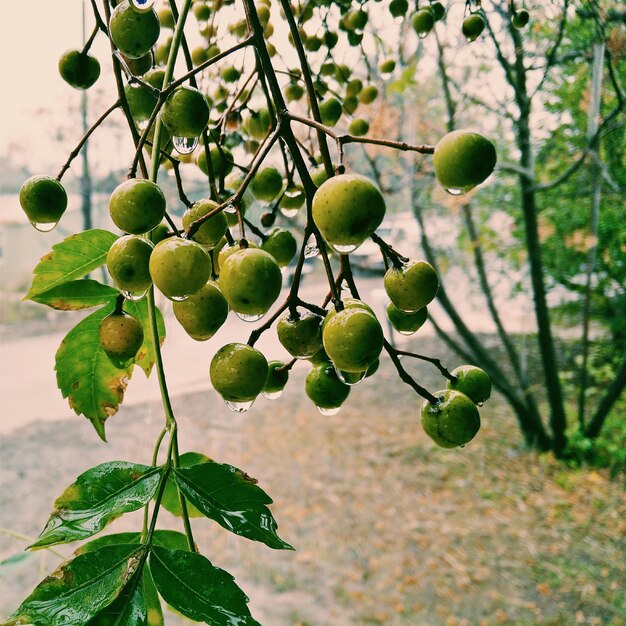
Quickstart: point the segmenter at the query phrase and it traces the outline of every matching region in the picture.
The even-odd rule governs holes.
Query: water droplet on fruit
[[[252,323],[257,321],[261,319],[265,314],[266,313],[256,314],[248,314],[236,312],[234,313],[243,321]]]
[[[171,300],[177,302],[181,302],[187,300],[189,296],[188,294],[184,295],[178,296],[172,296],[168,298]]]
[[[418,33],[418,38],[421,39],[425,39],[428,35],[430,31],[429,31],[422,33]]]
[[[478,407],[483,407],[484,405],[484,403],[482,402],[480,402],[478,403],[477,404]]]
[[[393,20],[394,23],[400,25],[404,20],[404,16],[400,15],[401,16],[394,17]]]
[[[138,301],[145,297],[147,290],[145,290],[141,292],[132,292],[125,290],[121,290],[121,292],[125,299],[132,301]]]
[[[130,4],[136,9],[141,12],[148,11],[155,4],[155,0],[130,0]]]
[[[456,188],[446,188],[445,191],[450,194],[454,196],[457,196],[462,194],[463,192],[463,190]]]
[[[189,154],[194,151],[198,144],[198,137],[182,137],[176,136],[172,138],[173,146],[178,153],[184,155]]]
[[[55,229],[58,224],[58,221],[52,222],[46,222],[42,223],[31,221],[31,223],[35,229],[41,232],[49,232]]]
[[[230,410],[237,413],[243,413],[250,409],[254,402],[254,400],[249,401],[245,402],[233,402],[225,400],[225,403]]]
[[[366,376],[367,370],[358,373],[348,372],[335,368],[335,371],[339,380],[345,384],[352,386],[357,384],[361,382]]]
[[[306,245],[304,255],[305,258],[311,258],[315,257],[319,254],[319,250],[317,246],[313,243],[310,243]]]
[[[358,245],[338,245],[336,244],[331,246],[335,251],[340,253],[341,254],[348,254],[352,252],[357,249]]]
[[[398,333],[402,335],[407,336],[413,335],[416,331],[410,330],[397,330]]]
[[[225,213],[229,213],[233,214],[236,213],[236,207],[233,203],[229,202],[223,209]]]
[[[280,211],[282,215],[288,218],[290,218],[294,217],[298,214],[299,210],[298,208],[288,208],[280,207]]]
[[[323,415],[327,416],[331,416],[335,415],[339,412],[341,407],[328,408],[324,408],[319,406],[316,406],[317,410]]]
[[[283,390],[279,390],[279,391],[270,392],[262,391],[262,395],[269,400],[274,400],[279,398],[282,394]]]

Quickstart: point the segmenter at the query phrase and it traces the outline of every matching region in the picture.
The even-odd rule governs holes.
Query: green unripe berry
[[[224,323],[228,315],[228,305],[217,284],[209,280],[206,285],[183,301],[175,301],[172,306],[175,317],[190,337],[197,341],[205,341],[211,338]]]
[[[348,128],[348,132],[352,135],[357,136],[363,136],[367,134],[369,130],[369,122],[362,118],[355,118],[350,124]]]
[[[435,297],[439,288],[439,280],[436,272],[430,264],[424,261],[411,261],[401,268],[391,267],[384,275],[384,289],[392,302],[401,312],[412,313],[427,306]]]
[[[215,247],[224,235],[228,227],[227,220],[223,211],[214,215],[201,224],[197,231],[193,234],[192,239],[209,249]],[[218,203],[210,199],[205,199],[197,201],[192,207],[187,209],[183,215],[182,220],[183,227],[186,231],[193,222],[203,217],[218,207]]]
[[[424,36],[432,30],[435,20],[432,12],[428,9],[419,9],[414,15],[411,22],[413,28],[416,33],[421,36]]]
[[[104,351],[117,367],[125,367],[136,355],[143,343],[143,330],[140,322],[133,316],[123,313],[111,313],[102,320],[99,330],[99,343]]]
[[[212,359],[209,372],[212,385],[225,401],[230,402],[241,403],[253,401],[263,389],[266,383],[269,370],[267,361],[261,352],[249,345],[238,343],[230,343],[219,349]]]
[[[462,33],[470,42],[476,40],[484,30],[485,26],[485,20],[478,14],[473,14],[464,19],[462,26]]]
[[[312,356],[322,349],[322,326],[323,318],[319,315],[307,310],[297,310],[297,316],[292,316],[291,312],[287,312],[278,320],[276,330],[279,341],[291,356],[298,358],[307,358]]]
[[[54,178],[47,176],[33,176],[22,184],[19,195],[20,205],[33,225],[50,225],[53,227],[57,224],[67,207],[67,194],[62,184]],[[43,226],[42,230],[48,227]]]
[[[80,90],[85,90],[89,88],[96,82],[100,75],[100,64],[97,58],[91,55],[78,50],[69,50],[63,54],[59,61],[58,67],[61,77],[71,86]]]
[[[266,383],[263,389],[264,395],[268,396],[268,394],[274,396],[283,390],[287,383],[289,378],[289,371],[285,367],[285,363],[278,360],[273,360],[268,363],[268,375]]]
[[[261,249],[270,253],[281,267],[285,267],[289,265],[297,253],[297,241],[291,232],[283,228],[277,227],[271,231],[261,245]]]
[[[421,409],[421,418],[424,431],[440,446],[446,448],[452,448],[464,445],[474,438],[480,428],[480,417],[475,404],[464,394],[458,391],[446,389],[433,394],[438,400],[436,404],[432,404],[428,401],[424,402]]]
[[[319,409],[334,409],[340,407],[347,398],[350,392],[350,387],[339,380],[333,366],[329,363],[322,362],[312,367],[305,379],[305,391],[307,395]]]
[[[205,97],[199,90],[189,87],[179,86],[167,97],[161,113],[161,119],[164,125],[174,137],[195,137],[200,135],[207,125],[209,117],[209,107]]]
[[[255,175],[250,186],[251,190],[257,199],[270,202],[279,194],[283,186],[283,176],[276,168],[271,166],[264,168]]]
[[[448,381],[447,388],[461,392],[468,396],[474,403],[479,405],[488,400],[491,394],[491,380],[487,373],[480,368],[469,365],[463,365],[455,369],[451,372],[452,376],[456,377],[456,381]]]
[[[331,127],[336,125],[340,118],[342,113],[342,108],[341,104],[337,98],[332,97],[321,102],[319,108],[322,123]]]
[[[116,240],[109,249],[106,262],[108,271],[118,289],[135,294],[142,294],[152,285],[152,281],[149,270],[149,259],[154,247],[152,242],[142,237],[135,235],[126,235]]]
[[[421,328],[427,318],[427,307],[424,307],[414,312],[410,313],[403,312],[391,302],[386,306],[386,313],[390,323],[395,330],[406,335],[412,334]]]
[[[109,209],[111,217],[116,226],[125,232],[132,234],[140,234],[148,232],[157,226],[162,220],[165,214],[166,202],[162,191],[155,183],[144,179],[129,179],[120,184],[112,193],[109,203]]]
[[[112,14],[109,25],[109,32],[112,40],[121,53],[130,58],[139,58],[147,54],[158,39],[160,31],[160,24],[158,16],[153,9],[143,12],[139,12],[133,9],[128,0],[124,1],[117,5]]]

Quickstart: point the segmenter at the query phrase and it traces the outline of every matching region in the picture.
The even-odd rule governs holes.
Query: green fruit
[[[363,88],[359,94],[359,101],[364,104],[369,104],[373,102],[377,98],[378,94],[378,88],[374,85],[368,85]]]
[[[440,446],[446,448],[452,448],[464,445],[474,438],[480,427],[480,417],[475,404],[464,393],[450,389],[436,392],[434,396],[439,400],[436,404],[432,404],[428,401],[424,402],[421,408],[421,418],[424,431]]]
[[[332,97],[319,103],[319,109],[322,123],[328,126],[335,126],[341,117],[342,111],[342,106],[337,98]]]
[[[151,115],[157,102],[157,97],[146,87],[142,85],[133,85],[127,84],[124,89],[125,95],[132,115],[135,122],[147,121]]]
[[[369,122],[362,118],[355,118],[350,124],[348,128],[348,132],[352,135],[357,136],[362,136],[366,135],[369,130]]]
[[[86,90],[96,82],[100,75],[100,65],[98,59],[93,56],[78,50],[69,50],[61,56],[58,66],[61,77],[71,86],[77,89]]]
[[[411,23],[413,28],[418,35],[423,36],[430,32],[434,25],[435,20],[432,12],[428,9],[419,9],[413,16]]]
[[[206,127],[209,119],[209,107],[205,97],[199,90],[191,87],[179,86],[167,97],[161,113],[161,120],[165,126],[174,137],[198,137]]]
[[[324,165],[319,165],[312,170],[310,174],[312,181],[316,186],[316,187],[320,187],[327,179],[328,181],[328,176]]]
[[[286,267],[293,259],[297,252],[297,241],[291,232],[283,228],[277,227],[268,233],[267,237],[260,248],[270,253],[276,260],[280,267]]]
[[[485,27],[485,21],[479,14],[473,14],[464,19],[462,26],[462,34],[470,41],[475,41],[483,31]]]
[[[455,130],[442,137],[435,147],[433,158],[433,165],[436,177],[441,185],[454,193],[468,190],[483,182],[494,170],[497,159],[495,148],[491,141],[477,133],[466,130]]]
[[[250,346],[239,343],[230,343],[219,349],[212,359],[210,366],[210,378],[213,386],[226,402],[241,403],[254,401],[266,384],[269,369],[267,361],[261,352]]]
[[[233,169],[234,158],[231,151],[227,148],[223,147],[222,148],[214,147],[209,150],[209,155],[214,175],[218,178],[227,176]],[[204,148],[202,148],[197,158],[197,164],[201,171],[206,175],[208,175],[208,171],[206,155]]]
[[[57,224],[67,207],[67,194],[62,184],[54,178],[47,176],[33,176],[25,181],[20,188],[19,200],[22,208],[32,224],[43,230],[49,230]]]
[[[354,174],[343,174],[332,177],[322,184],[314,195],[312,206],[313,219],[328,244],[339,253],[351,252],[375,231],[382,221],[386,210],[384,198],[376,186],[366,177]]]
[[[373,309],[367,304],[361,300],[354,298],[346,298],[342,300],[343,308],[346,309],[355,308],[369,312],[371,315],[375,316]],[[327,313],[325,317],[323,322],[322,331],[326,325],[338,312],[337,308],[332,307]]]
[[[205,45],[195,47],[191,52],[191,56],[194,67],[200,65],[208,60],[207,49]]]
[[[283,186],[283,175],[274,167],[266,167],[255,175],[252,180],[250,188],[256,198],[270,203],[280,192]]]
[[[421,328],[427,318],[427,307],[424,307],[414,312],[410,313],[403,312],[391,302],[386,306],[386,313],[389,321],[395,330],[406,335],[412,334]]]
[[[394,18],[399,18],[405,16],[408,10],[409,5],[407,0],[392,0],[389,4],[389,10],[391,14]]]
[[[149,71],[152,66],[153,61],[151,52],[149,52],[137,59],[132,59],[121,55],[128,68],[134,76],[140,76]]]
[[[474,403],[479,405],[488,400],[491,394],[491,379],[485,371],[475,366],[467,365],[463,365],[453,370],[451,374],[456,377],[456,382],[448,381],[447,386],[448,389],[453,389],[462,393],[469,397]]]
[[[199,228],[192,237],[193,240],[201,244],[209,249],[215,247],[224,235],[228,227],[226,216],[223,211],[217,213],[201,224]],[[211,199],[204,199],[198,201],[191,207],[187,209],[183,215],[182,220],[183,227],[186,231],[193,222],[208,214],[220,205]]]
[[[237,313],[247,316],[257,317],[264,315],[279,296],[282,285],[282,275],[279,267],[274,257],[264,250],[249,247],[240,249],[230,254],[224,262],[220,262],[220,287],[231,308]]]
[[[436,296],[439,286],[438,276],[433,267],[425,261],[411,261],[401,268],[391,267],[384,276],[384,288],[392,303],[401,311],[405,313],[413,313],[429,304]]]
[[[144,336],[142,327],[140,322],[133,316],[123,313],[111,313],[102,320],[99,331],[99,340],[100,346],[117,367],[125,367],[130,360],[134,359],[142,345]]]
[[[149,270],[149,261],[154,245],[151,241],[136,235],[126,235],[116,240],[110,248],[107,254],[107,268],[117,288],[123,291],[133,294],[143,294],[152,285],[152,281]]]
[[[198,21],[203,22],[207,22],[211,17],[212,12],[210,6],[207,4],[196,2],[193,6],[193,11],[194,15]]]
[[[169,299],[182,299],[199,291],[207,282],[211,273],[211,259],[206,250],[199,243],[178,237],[171,237],[158,243],[155,247],[150,258],[149,268],[152,279],[157,288]]]
[[[142,79],[156,89],[162,89],[165,77],[165,73],[163,69],[159,67],[154,67],[145,72],[145,73],[142,77]]]
[[[380,64],[379,69],[382,74],[388,74],[392,73],[395,69],[396,65],[396,61],[393,59],[387,59]]]
[[[120,184],[112,193],[109,203],[109,209],[111,217],[116,226],[125,232],[133,234],[140,234],[148,232],[158,225],[165,215],[166,205],[165,198],[160,188],[153,182],[143,179],[129,179]]]
[[[276,329],[277,335],[280,343],[293,357],[300,358],[306,358],[311,357],[322,349],[322,326],[323,318],[319,315],[307,310],[302,311],[298,310],[296,316],[292,316],[291,312],[287,311],[278,321]]]
[[[206,285],[183,301],[177,301],[173,303],[173,311],[178,321],[190,337],[197,341],[204,341],[210,339],[224,323],[228,315],[228,305],[216,283],[209,281]]]
[[[235,82],[240,78],[241,74],[240,70],[233,66],[226,66],[220,70],[220,74],[225,83],[231,83]]]
[[[336,368],[345,372],[357,373],[365,371],[379,356],[383,346],[383,332],[379,322],[373,314],[363,309],[356,307],[349,307],[337,312],[331,319],[324,324],[322,333],[323,345],[326,352]]]
[[[246,249],[246,246],[242,246],[238,243],[231,245],[224,245],[220,247],[218,257],[218,267],[223,267],[228,257],[237,252],[241,250]],[[247,242],[247,248],[259,249],[255,243],[251,242]]]
[[[257,111],[251,113],[244,123],[244,129],[246,133],[255,139],[260,140],[265,137],[271,125],[271,118],[268,109],[262,108]]]
[[[346,95],[351,96],[358,95],[363,88],[363,84],[362,80],[358,78],[354,78],[349,81],[346,86]]]
[[[170,236],[169,225],[162,223],[158,225],[150,232],[149,237],[151,242],[156,245],[156,244]]]
[[[174,29],[175,27],[175,20],[172,12],[169,7],[161,7],[157,12],[162,29],[163,28]]]
[[[430,9],[433,15],[435,21],[439,21],[444,17],[445,13],[445,9],[444,5],[440,2],[435,2],[430,5]]]
[[[330,50],[336,46],[339,38],[337,33],[333,31],[326,31],[323,36],[323,40],[326,47]]]
[[[128,0],[125,0],[116,6],[111,16],[109,27],[109,31],[112,41],[122,54],[130,58],[139,58],[147,54],[158,39],[160,32],[160,24],[158,16],[152,8],[145,12],[138,12],[132,8]]]
[[[528,24],[530,17],[528,11],[524,9],[516,11],[512,18],[512,23],[515,28],[519,29],[523,28]]]
[[[289,210],[296,210],[302,207],[306,198],[304,191],[301,186],[288,186],[279,203],[279,208]]]
[[[285,368],[285,363],[278,360],[269,361],[268,368],[268,375],[266,383],[263,389],[263,394],[270,399],[276,398],[284,388],[288,381],[290,371]]]
[[[307,395],[315,404],[320,409],[335,409],[341,406],[348,396],[350,392],[350,387],[340,381],[332,365],[328,363],[319,363],[310,370],[305,379],[305,390]]]
[[[285,96],[288,102],[298,101],[303,97],[305,92],[303,87],[299,84],[294,82],[290,82],[285,89]]]

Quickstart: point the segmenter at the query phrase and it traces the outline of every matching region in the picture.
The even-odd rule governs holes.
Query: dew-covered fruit
[[[412,334],[421,328],[427,319],[427,307],[424,307],[414,312],[408,313],[404,312],[399,309],[391,302],[386,306],[386,314],[390,323],[395,330],[404,334]]]
[[[140,234],[150,231],[158,225],[165,215],[166,205],[165,197],[159,186],[149,180],[141,179],[129,179],[120,184],[112,193],[109,203],[109,211],[114,224],[123,231],[132,234]]]
[[[157,102],[157,98],[152,91],[143,85],[135,85],[127,84],[124,89],[126,98],[133,118],[136,122],[147,121],[150,117]]]
[[[289,370],[285,368],[285,363],[278,360],[273,360],[268,363],[268,375],[266,383],[263,389],[263,392],[268,393],[275,393],[283,390],[288,381],[289,375]]]
[[[106,354],[117,364],[122,365],[124,362],[134,358],[142,345],[144,336],[141,323],[134,317],[123,312],[119,313],[115,312],[108,315],[102,320],[99,331],[99,339],[100,345]]]
[[[200,290],[207,282],[210,276],[212,266],[211,259],[207,251],[199,243],[179,237],[171,237],[162,241],[155,246],[150,258],[149,268],[152,279],[157,288],[167,297],[171,299],[181,299]]]
[[[226,232],[228,226],[226,217],[222,211],[213,215],[201,224],[197,231],[193,234],[192,239],[197,242],[208,248],[214,248]],[[182,220],[183,227],[186,231],[193,222],[205,216],[219,206],[218,203],[210,199],[203,199],[198,201],[191,207],[187,209],[183,215]]]
[[[436,177],[440,184],[448,190],[466,191],[483,182],[494,170],[497,159],[496,151],[492,142],[478,133],[466,130],[457,130],[449,133],[440,139],[435,148],[433,156],[433,165]]]
[[[54,178],[47,176],[33,176],[25,181],[21,186],[19,196],[20,204],[32,224],[57,224],[67,207],[67,194],[62,184]]]
[[[161,120],[173,137],[198,137],[206,127],[209,119],[209,106],[205,97],[200,91],[191,87],[179,86],[167,98],[162,108]]]
[[[391,14],[394,18],[398,18],[402,17],[407,13],[409,6],[408,0],[392,0],[389,4],[389,10]]]
[[[279,170],[272,166],[264,168],[257,173],[252,180],[250,188],[256,198],[263,201],[270,202],[275,199],[280,192],[283,186],[283,177]]]
[[[322,349],[322,326],[323,318],[319,315],[307,310],[298,310],[294,316],[289,310],[278,320],[276,328],[277,335],[280,343],[293,357],[300,358],[307,358],[312,356]]]
[[[212,147],[209,151],[209,156],[214,175],[219,178],[227,176],[233,169],[234,158],[231,151],[227,148],[223,147]],[[203,146],[198,154],[196,162],[200,170],[206,175],[208,175],[208,170],[206,154]]]
[[[411,313],[423,308],[433,300],[438,292],[439,284],[437,273],[431,265],[424,261],[411,261],[401,268],[391,267],[385,274],[383,283],[386,292],[393,304],[402,312]]]
[[[175,317],[190,337],[197,341],[204,341],[210,339],[224,323],[228,315],[228,305],[217,284],[210,280],[206,285],[183,301],[175,301],[172,306]]]
[[[333,366],[327,362],[322,362],[313,366],[305,378],[305,391],[307,395],[317,407],[324,409],[331,409],[340,407],[347,398],[350,392],[350,386],[345,384],[339,380]]]
[[[106,262],[108,271],[118,289],[133,293],[144,293],[152,284],[152,279],[149,270],[149,260],[154,247],[152,242],[142,237],[135,235],[126,235],[116,240],[109,249]]]
[[[337,312],[329,321],[324,324],[322,333],[323,347],[336,368],[343,371],[354,373],[363,372],[379,357],[383,346],[383,333],[381,325],[375,316],[367,310],[357,307],[349,307]]]
[[[429,9],[419,9],[413,16],[411,23],[414,30],[418,35],[425,35],[431,31],[434,25],[435,20],[432,11]]]
[[[485,371],[478,367],[470,365],[464,365],[458,367],[451,372],[452,376],[456,376],[456,381],[453,382],[449,380],[447,384],[447,388],[456,390],[461,392],[468,396],[475,404],[480,404],[488,400],[491,394],[491,379]]]
[[[111,16],[109,27],[109,33],[115,45],[122,54],[130,58],[139,58],[147,54],[158,39],[160,32],[160,22],[157,14],[153,9],[143,12],[138,12],[131,7],[128,0],[124,0],[116,6]]]
[[[81,90],[85,90],[89,88],[96,82],[100,75],[100,63],[96,57],[78,50],[69,50],[62,55],[59,61],[58,66],[60,74],[64,81],[74,88]]]
[[[437,398],[437,403],[433,404],[426,399],[421,408],[421,418],[423,429],[435,443],[444,448],[452,448],[464,445],[474,438],[480,427],[480,416],[476,406],[469,397],[459,391],[447,389],[432,394]]]
[[[268,233],[267,237],[261,245],[261,249],[270,253],[276,260],[280,267],[286,267],[293,259],[297,251],[297,242],[293,234],[285,228],[277,227]]]
[[[462,33],[470,42],[476,40],[484,30],[485,26],[485,21],[479,14],[473,14],[464,19],[462,26]]]
[[[342,300],[343,308],[346,309],[355,308],[363,310],[369,312],[371,315],[375,316],[373,309],[366,303],[361,300],[354,298],[345,298]],[[335,307],[332,307],[327,313],[324,319],[322,328],[324,328],[326,324],[332,320],[335,315],[339,312]]]
[[[312,204],[313,219],[328,244],[339,252],[352,251],[374,232],[383,220],[386,208],[382,194],[372,181],[364,176],[353,174],[341,174],[326,180],[315,193]]]
[[[282,285],[282,275],[278,264],[272,255],[261,249],[248,247],[232,252],[223,262],[220,258],[220,287],[231,308],[238,313],[252,316],[265,314],[279,296]]]
[[[212,359],[210,366],[210,379],[214,388],[226,402],[246,402],[253,401],[263,389],[267,381],[269,368],[267,360],[261,352],[247,344],[235,343],[230,343],[219,349]]]

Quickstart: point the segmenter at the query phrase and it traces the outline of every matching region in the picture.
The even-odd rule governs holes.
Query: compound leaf
[[[200,554],[193,552],[173,550],[156,547],[151,551],[149,562],[153,578],[160,595],[170,606],[192,620],[205,622],[214,626],[260,626],[258,622],[251,617],[247,604],[249,599],[235,583],[232,575],[225,571],[212,565],[210,561]]]
[[[24,299],[34,299],[34,297],[60,285],[82,277],[105,263],[107,253],[111,245],[118,237],[109,231],[98,229],[91,229],[68,237],[61,242],[52,246],[52,251],[45,255],[34,269],[34,277],[30,288]]]
[[[102,549],[79,556],[63,564],[54,572],[40,583],[31,594],[11,616],[5,626],[12,626],[18,624],[35,624],[39,626],[57,626],[64,624],[75,626],[82,626],[115,600],[136,570],[142,558],[143,546],[129,545],[118,545],[100,548]]]
[[[116,297],[120,293],[117,289],[100,283],[94,280],[88,279],[81,279],[61,284],[30,298],[35,302],[46,305],[54,309],[67,311],[72,310],[80,310],[107,303]]]
[[[156,491],[163,469],[121,461],[114,461],[101,464],[81,474],[54,503],[54,510],[39,538],[31,547],[38,548],[87,538],[102,530],[108,523],[125,513],[139,509],[150,501]]]
[[[137,532],[125,532],[123,533],[117,533],[101,536],[79,547],[75,552],[76,555],[97,550],[105,546],[123,544],[140,544],[141,533]],[[188,550],[188,543],[185,535],[177,531],[167,530],[155,530],[152,537],[152,545],[179,550]]]
[[[178,490],[174,476],[170,474],[167,479],[166,485],[161,502],[161,505],[169,512],[178,517],[182,516],[179,497]],[[180,467],[187,467],[204,462],[211,460],[204,454],[193,452],[186,452],[180,456]],[[200,511],[189,501],[187,507],[189,517],[201,517],[205,514]]]
[[[88,622],[87,626],[147,626],[147,610],[144,585],[145,576],[143,573],[139,580],[133,579],[127,584],[116,599]]]
[[[260,541],[275,549],[293,549],[293,547],[279,538],[276,532],[277,524],[266,505],[272,503],[272,499],[257,485],[257,481],[233,466],[210,461],[185,468],[174,469],[175,480],[185,497],[206,516],[216,521],[229,531],[252,540]]]
[[[58,386],[64,398],[68,399],[70,407],[79,415],[84,415],[91,421],[99,436],[105,441],[104,423],[108,417],[116,413],[123,399],[125,390],[132,373],[133,365],[121,370],[113,364],[99,344],[99,329],[103,318],[114,310],[113,302],[82,320],[65,337],[58,348],[55,359],[55,367]]]

